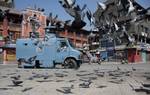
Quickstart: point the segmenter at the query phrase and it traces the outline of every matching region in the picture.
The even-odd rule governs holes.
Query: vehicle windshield
[[[76,48],[74,44],[73,44],[71,40],[68,40],[70,45],[72,48]]]
[[[60,45],[61,49],[63,47],[68,47],[67,42],[65,41],[60,41]]]

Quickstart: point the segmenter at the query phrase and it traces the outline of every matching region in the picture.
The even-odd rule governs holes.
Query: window
[[[65,41],[61,41],[60,44],[60,46],[61,48],[68,47],[67,43]]]

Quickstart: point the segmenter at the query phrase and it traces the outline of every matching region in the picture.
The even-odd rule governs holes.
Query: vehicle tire
[[[64,68],[69,69],[71,68],[72,70],[72,68],[77,69],[78,69],[79,66],[78,65],[76,60],[72,58],[69,58],[65,60],[64,63]]]

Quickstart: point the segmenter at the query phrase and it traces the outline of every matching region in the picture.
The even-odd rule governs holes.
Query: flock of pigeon
[[[119,41],[119,43],[122,43],[121,36],[123,35],[127,40],[128,42],[127,46],[128,45],[135,42],[135,38],[128,32],[128,24],[133,24],[131,23],[138,24],[139,24],[139,21],[143,19],[148,15],[150,14],[149,11],[150,8],[144,9],[145,8],[140,8],[135,4],[137,4],[135,0],[108,0],[105,2],[104,3],[100,1],[98,2],[97,3],[98,10],[94,13],[93,14],[85,3],[83,6],[84,7],[80,7],[77,3],[76,5],[76,0],[59,0],[59,2],[61,5],[69,15],[73,17],[74,19],[71,24],[71,20],[68,20],[64,22],[57,20],[58,16],[57,14],[54,18],[51,12],[49,15],[50,24],[55,26],[58,28],[62,27],[60,26],[71,25],[72,29],[80,29],[86,26],[86,22],[84,20],[85,16],[86,16],[90,23],[91,27],[91,29],[96,29],[100,32],[104,32],[108,37],[108,38],[115,39]],[[4,18],[7,14],[9,11],[10,10],[6,10],[4,11],[0,10],[0,18]],[[122,21],[120,24],[120,17],[125,17],[123,18],[130,17],[130,19],[129,20],[122,23]],[[114,8],[112,11],[113,12],[108,12],[112,10],[110,10],[111,4],[113,4]],[[121,7],[123,9],[121,9],[124,13],[124,15],[120,15],[121,12],[119,8]],[[117,35],[120,30],[122,33],[123,34],[119,36],[117,36]],[[112,34],[114,34],[114,37],[112,37]],[[107,3],[108,1],[108,5]]]
[[[129,26],[133,25],[134,24],[138,25],[140,21],[141,19],[141,21],[145,18],[146,18],[149,13],[149,11],[148,13],[149,8],[145,9],[140,7],[139,9],[138,5],[135,0],[108,0],[104,3],[100,2],[98,2],[99,7],[97,11],[95,12],[94,16],[96,21],[95,26],[97,26],[99,29],[100,30],[104,32],[104,34],[106,34],[108,38],[114,39],[118,40],[119,43],[123,43],[122,36],[128,41],[127,46],[130,44],[133,44],[135,42],[135,38],[129,31]],[[139,32],[137,31],[133,30],[136,32]],[[119,32],[121,32],[121,36],[120,34]],[[124,21],[122,20],[123,18],[124,20]],[[112,7],[113,5],[113,9]]]
[[[36,89],[36,86],[35,88],[33,84],[32,87],[28,87],[27,85],[24,84],[27,84],[31,82],[35,82],[38,84],[46,83],[50,85],[54,83],[61,84],[61,83],[70,84],[70,86],[65,86],[65,85],[59,88],[56,88],[56,92],[66,94],[75,94],[74,89],[80,88],[83,89],[89,89],[94,87],[98,89],[104,89],[110,86],[110,84],[120,85],[123,84],[127,84],[131,90],[132,90],[138,93],[139,92],[144,92],[148,94],[150,94],[150,82],[149,84],[150,78],[150,72],[140,72],[139,74],[140,69],[133,67],[132,66],[130,70],[124,69],[118,66],[115,66],[115,69],[99,69],[85,70],[81,70],[71,71],[76,73],[71,73],[70,74],[70,70],[62,70],[64,69],[59,70],[56,69],[55,73],[51,73],[47,70],[44,70],[44,72],[39,70],[38,72],[26,70],[24,70],[24,73],[30,73],[28,76],[24,77],[24,76],[20,74],[20,70],[16,70],[16,72],[10,73],[4,76],[5,75],[0,74],[0,80],[5,79],[10,79],[11,82],[7,82],[9,83],[8,87],[0,87],[0,91],[14,90],[16,88],[21,88],[21,92],[27,92],[33,89]],[[134,80],[138,85],[135,86],[135,83],[130,82],[130,79]],[[144,82],[140,80],[142,78],[148,82]],[[105,81],[109,83],[107,83],[105,85]],[[101,82],[104,81],[103,83]]]
[[[137,4],[135,0],[108,0],[105,2],[104,3],[100,1],[98,3],[97,1],[98,9],[95,13],[92,13],[85,3],[81,9],[80,7],[77,3],[76,5],[76,0],[59,0],[59,2],[68,14],[74,18],[74,20],[71,25],[73,27],[71,28],[79,29],[83,28],[86,24],[87,23],[83,20],[86,15],[90,23],[92,29],[96,29],[96,27],[99,32],[104,32],[104,34],[106,34],[108,38],[111,38],[111,40],[115,39],[120,43],[122,43],[122,34],[128,42],[127,47],[129,44],[133,44],[135,41],[135,40],[134,36],[129,33],[128,30],[128,26],[131,24],[139,24],[139,21],[145,18],[149,13],[149,8],[145,9],[144,8],[140,8],[135,4]],[[124,22],[120,21],[120,17],[129,18],[128,20]],[[109,9],[111,8],[111,3],[114,7],[114,9],[113,10]],[[117,35],[119,31],[123,33],[119,36]],[[121,11],[120,11],[121,10],[125,13],[122,15],[120,15]],[[115,36],[113,37],[112,38],[112,33]],[[121,8],[123,9],[118,9]],[[108,12],[111,11],[113,12]]]

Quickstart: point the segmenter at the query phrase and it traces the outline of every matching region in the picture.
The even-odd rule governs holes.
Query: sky
[[[44,8],[45,10],[45,14],[48,15],[51,11],[55,17],[56,14],[58,14],[58,19],[62,20],[64,21],[69,19],[73,20],[73,19],[70,15],[66,13],[64,9],[60,4],[58,1],[59,0],[14,0],[15,2],[15,8],[19,10],[23,10],[28,7],[30,7],[34,8],[35,4],[37,6],[35,7]],[[75,0],[77,1],[76,4],[79,4],[81,8],[82,8],[84,4],[87,4],[87,8],[94,12],[95,11],[97,7],[97,3],[95,3],[99,0]],[[86,16],[85,19],[87,23],[86,27],[84,27],[89,29],[90,25],[89,26]]]
[[[54,15],[58,14],[56,15],[58,15],[58,19],[59,19],[64,21],[69,19],[73,19],[70,15],[66,13],[62,6],[59,4],[58,0],[14,0],[15,2],[15,7],[16,9],[21,11],[22,10],[23,10],[28,7],[34,8],[35,4],[37,8],[44,8],[45,10],[45,14],[48,15],[51,11],[53,14]],[[106,1],[104,0],[75,0],[77,1],[76,4],[78,4],[82,7],[85,4],[87,4],[87,8],[89,9],[93,12],[95,12],[97,7],[97,2],[100,1]],[[135,0],[137,1],[141,4],[145,6],[146,7],[150,7],[150,0]],[[89,28],[89,24],[87,24],[87,26],[85,27]],[[88,23],[87,21],[85,17],[86,22]]]
[[[59,16],[59,18],[68,19],[68,15],[70,19],[70,17],[65,11],[61,5],[60,5],[58,1],[60,0],[15,0],[15,5],[17,9],[22,10],[26,8],[27,7],[34,7],[35,5],[40,8],[44,8],[46,12],[46,14],[49,14],[49,12],[53,12],[53,14],[58,14]],[[95,9],[96,11],[96,1],[98,0],[76,0],[77,2],[75,3],[81,5],[81,8],[84,4],[88,4],[87,5],[89,8],[90,9],[94,11]]]

